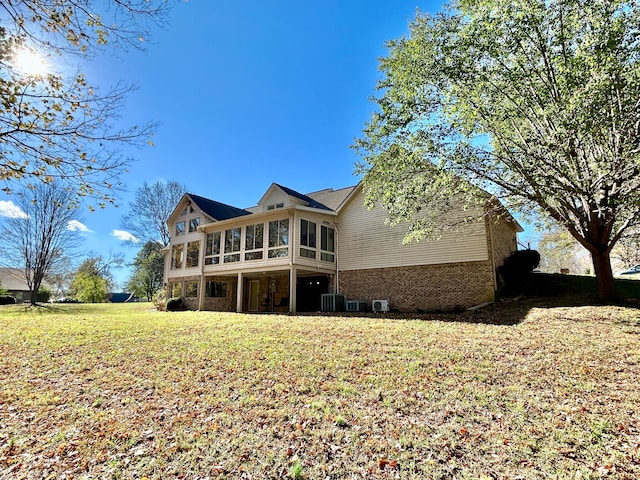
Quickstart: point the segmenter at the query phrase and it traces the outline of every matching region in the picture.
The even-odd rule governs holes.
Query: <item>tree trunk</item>
[[[596,253],[591,253],[596,279],[596,291],[598,301],[604,303],[611,303],[617,300],[613,274],[611,267],[609,251],[605,253],[600,252]]]

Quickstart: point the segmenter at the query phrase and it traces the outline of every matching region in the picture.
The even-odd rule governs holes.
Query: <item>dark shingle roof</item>
[[[212,200],[193,194],[188,193],[189,197],[194,201],[201,210],[212,218],[218,221],[226,220],[232,218],[248,215],[252,213],[243,209],[235,207]]]
[[[332,209],[306,195],[302,194],[291,189],[278,184],[274,184],[283,190],[287,195],[295,197],[306,202],[307,202],[308,206],[314,208],[326,210],[330,210]]]

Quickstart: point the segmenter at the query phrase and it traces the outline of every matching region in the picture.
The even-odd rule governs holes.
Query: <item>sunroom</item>
[[[200,270],[200,279],[197,293],[198,301],[197,308],[204,310],[234,310],[239,312],[300,311],[319,311],[321,294],[334,292],[337,267],[337,229],[333,212],[319,213],[315,209],[298,205],[294,205],[227,220],[202,225],[197,228],[203,235],[197,259],[195,247],[187,245],[186,265]]]

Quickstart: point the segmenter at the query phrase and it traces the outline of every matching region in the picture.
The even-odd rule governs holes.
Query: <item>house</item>
[[[107,295],[107,301],[110,303],[120,303],[137,302],[141,300],[131,293],[125,292],[121,292],[117,293],[113,292]]]
[[[20,303],[31,299],[30,290],[27,284],[25,276],[25,270],[20,268],[0,268],[0,290],[6,290],[16,298],[16,302]],[[48,293],[45,294],[39,293],[36,301],[47,301],[49,297]],[[40,287],[49,288],[45,281]]]
[[[506,213],[494,222],[487,218],[465,226],[461,232],[445,233],[440,239],[403,245],[406,226],[388,226],[383,208],[368,209],[363,206],[364,196],[361,184],[336,190],[329,189],[303,194],[273,182],[254,207],[241,209],[189,193],[184,195],[167,221],[171,238],[165,249],[164,283],[169,296],[182,298],[189,309],[246,312],[286,311],[291,312],[320,311],[322,294],[344,294],[347,300],[357,300],[370,306],[374,300],[386,300],[389,308],[401,311],[429,311],[465,308],[495,299],[497,287],[496,269],[517,246],[516,234],[523,229]]]

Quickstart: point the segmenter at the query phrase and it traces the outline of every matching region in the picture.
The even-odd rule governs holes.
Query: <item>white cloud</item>
[[[67,225],[67,229],[71,231],[90,232],[92,231],[87,227],[87,226],[80,222],[76,220],[70,220]]]
[[[3,216],[11,218],[28,218],[28,216],[21,208],[17,206],[11,201],[0,201],[0,216]]]
[[[132,234],[126,231],[122,230],[113,230],[111,234],[113,236],[122,241],[127,241],[135,243],[139,243],[141,239],[139,239]]]

